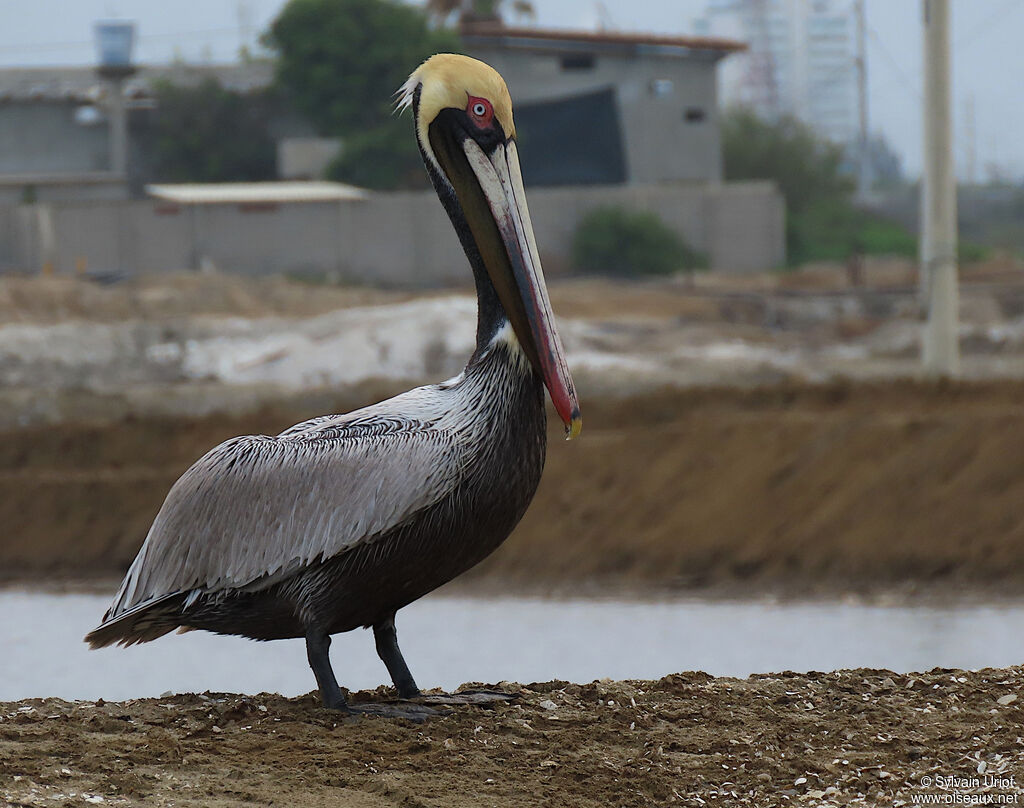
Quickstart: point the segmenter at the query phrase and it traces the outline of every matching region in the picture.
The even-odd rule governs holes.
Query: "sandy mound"
[[[523,522],[505,545],[470,575],[548,588],[575,588],[594,580],[641,589],[731,587],[740,591],[778,587],[802,592],[911,586],[941,598],[945,587],[960,585],[1003,594],[1024,591],[1024,523],[1020,458],[1024,456],[1024,381],[964,385],[874,384],[668,391],[626,399],[583,397],[585,426],[581,439],[565,444],[555,423],[551,427],[548,461],[541,487]],[[118,578],[134,556],[170,485],[198,456],[233,434],[272,433],[318,412],[350,409],[357,401],[310,401],[242,416],[215,415],[202,418],[129,418],[115,423],[65,424],[6,432],[0,441],[0,522],[6,529],[0,548],[0,571],[10,577],[105,575]]]

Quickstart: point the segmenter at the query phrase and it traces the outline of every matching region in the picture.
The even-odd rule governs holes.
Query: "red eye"
[[[480,128],[489,128],[493,122],[493,109],[489,101],[483,98],[469,96],[466,111],[471,120]]]

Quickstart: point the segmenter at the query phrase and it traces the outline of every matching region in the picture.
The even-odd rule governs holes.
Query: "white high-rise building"
[[[760,115],[771,120],[789,114],[796,116],[827,138],[842,144],[856,143],[858,122],[856,80],[856,25],[851,0],[708,0],[705,16],[695,21],[695,32],[700,35],[729,37],[748,42],[749,50],[725,61],[720,71],[720,95],[724,104],[743,104],[751,107]]]

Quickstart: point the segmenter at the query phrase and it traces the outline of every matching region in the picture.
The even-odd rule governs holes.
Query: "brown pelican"
[[[518,160],[510,96],[500,75],[486,64],[464,56],[440,54],[425,61],[400,89],[399,107],[412,107],[417,141],[430,179],[456,230],[473,271],[478,299],[477,346],[461,375],[347,414],[322,416],[293,426],[276,436],[242,436],[225,441],[196,462],[171,489],[102,623],[85,638],[94,647],[150,641],[175,629],[200,629],[263,640],[303,637],[325,707],[362,712],[388,712],[379,708],[346,704],[327,656],[332,635],[362,626],[373,628],[377,651],[403,700],[420,694],[398,647],[394,619],[396,611],[476,565],[506,538],[523,515],[539,483],[546,452],[544,385],[570,438],[581,430],[579,406],[550,306],[527,207]]]

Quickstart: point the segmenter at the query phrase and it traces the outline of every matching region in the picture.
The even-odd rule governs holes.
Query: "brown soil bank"
[[[419,725],[378,718],[351,719],[320,709],[312,697],[189,695],[115,703],[71,703],[52,699],[0,704],[0,800],[16,806],[114,804],[224,807],[245,805],[385,807],[565,806],[740,805],[909,805],[938,794],[938,804],[1016,804],[1021,798],[1021,742],[1023,670],[1017,669],[971,672],[943,670],[907,675],[869,670],[803,675],[761,675],[746,680],[718,679],[691,672],[654,681],[596,682],[585,686],[558,682],[522,687],[519,699],[488,710],[467,706]],[[354,700],[381,698],[383,693],[361,693]]]
[[[637,587],[780,586],[806,590],[909,584],[930,591],[935,583],[987,588],[994,594],[1024,588],[1024,382],[945,385],[903,383],[675,391],[622,400],[584,400],[585,429],[579,440],[566,444],[553,426],[547,467],[541,489],[521,526],[501,550],[472,574],[545,586],[572,586],[595,580]],[[218,416],[199,419],[137,419],[102,425],[62,425],[9,432],[0,437],[0,572],[8,576],[119,575],[133,557],[169,486],[193,460],[224,438],[242,433],[275,431],[313,413],[298,407],[242,416]]]

